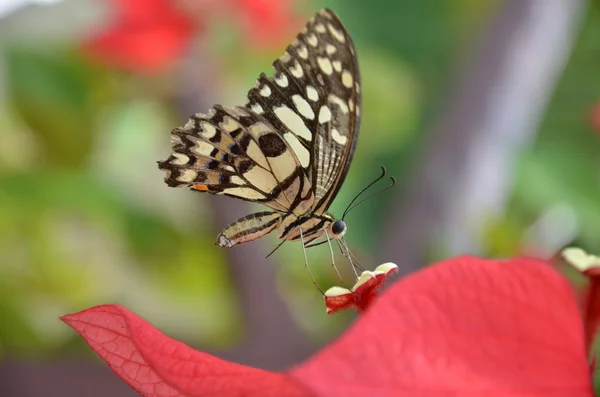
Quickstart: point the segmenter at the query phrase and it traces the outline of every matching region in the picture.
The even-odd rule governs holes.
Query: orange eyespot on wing
[[[203,184],[193,184],[193,189],[200,191],[208,191],[208,186]]]

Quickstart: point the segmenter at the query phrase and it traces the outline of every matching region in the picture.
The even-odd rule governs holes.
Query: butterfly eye
[[[338,220],[333,223],[333,224],[331,228],[333,234],[337,237],[341,237],[346,231],[346,227],[347,229],[345,222],[342,220]]]

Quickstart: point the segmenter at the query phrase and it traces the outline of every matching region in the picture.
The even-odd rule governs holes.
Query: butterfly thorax
[[[338,220],[330,214],[326,212],[320,215],[312,214],[307,214],[299,217],[293,214],[286,215],[282,221],[278,228],[279,238],[284,240],[295,241],[303,239],[305,244],[322,237],[328,237],[331,239],[339,239],[346,233],[346,225],[344,221]]]

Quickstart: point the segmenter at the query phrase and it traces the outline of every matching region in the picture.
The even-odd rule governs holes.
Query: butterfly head
[[[345,234],[347,230],[347,226],[344,220],[338,219],[331,223],[329,227],[329,232],[330,230],[331,235],[334,239],[338,239],[342,238]]]

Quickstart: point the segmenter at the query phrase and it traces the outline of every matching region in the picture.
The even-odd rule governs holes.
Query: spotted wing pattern
[[[315,214],[325,211],[336,195],[348,171],[357,140],[360,117],[360,82],[358,65],[352,40],[336,14],[332,10],[324,9],[311,18],[303,30],[280,58],[274,62],[275,75],[271,78],[262,73],[254,88],[249,91],[247,108],[267,119],[284,138],[294,151],[310,182],[315,194]]]
[[[217,104],[207,115],[197,113],[183,126],[173,130],[171,139],[173,151],[169,158],[159,163],[159,168],[167,172],[165,180],[168,186],[175,187],[188,186],[195,190],[217,194],[222,194],[253,202],[259,202],[277,211],[304,214],[314,205],[314,197],[309,182],[287,142],[261,117],[241,107],[227,109]]]

